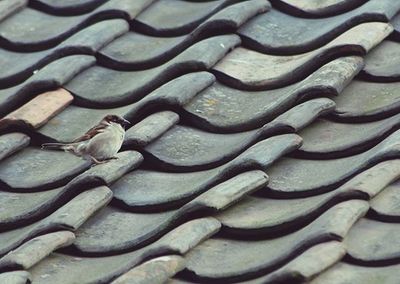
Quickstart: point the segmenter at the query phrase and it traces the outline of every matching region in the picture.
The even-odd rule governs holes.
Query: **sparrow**
[[[106,162],[111,159],[117,159],[115,156],[120,149],[124,140],[125,134],[125,128],[131,123],[118,115],[106,115],[100,122],[100,123],[89,130],[82,136],[69,143],[48,143],[42,144],[42,149],[59,150],[63,150],[84,158],[89,159],[96,164],[101,164]]]

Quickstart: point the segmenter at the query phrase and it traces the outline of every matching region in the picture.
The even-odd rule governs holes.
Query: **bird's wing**
[[[84,135],[74,140],[73,143],[89,140],[90,139],[97,135],[97,134],[102,133],[107,126],[107,125],[104,124],[100,124],[96,126],[87,131]]]

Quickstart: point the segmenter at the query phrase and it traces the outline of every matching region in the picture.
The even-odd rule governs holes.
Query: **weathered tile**
[[[361,23],[376,21],[387,21],[395,15],[400,9],[400,3],[396,1],[386,0],[372,0],[357,8],[344,14],[328,18],[316,19],[309,19],[293,17],[273,9],[269,12],[255,17],[239,29],[239,34],[241,37],[244,45],[252,49],[269,54],[296,54],[308,52],[324,45],[350,28]]]
[[[4,190],[7,189],[15,191],[34,191],[43,190],[62,185],[81,172],[90,167],[90,162],[85,160],[70,153],[59,151],[47,151],[32,147],[28,147],[3,160],[0,164],[0,182]]]
[[[3,255],[14,249],[23,243],[36,236],[53,231],[67,229],[73,231],[83,224],[87,219],[111,200],[112,196],[112,192],[106,187],[98,187],[81,193],[63,206],[47,217],[35,223],[21,228],[0,233],[0,255]]]
[[[91,255],[114,254],[140,247],[158,238],[184,220],[190,218],[190,214],[197,212],[206,212],[213,213],[224,209],[233,203],[237,202],[247,194],[253,192],[266,184],[267,178],[265,174],[261,171],[249,171],[234,177],[210,189],[177,210],[166,211],[158,213],[133,213],[121,210],[117,208],[109,206],[94,216],[79,228],[76,233],[76,239],[73,246],[81,252],[80,254]]]
[[[271,167],[267,172],[271,179],[267,187],[277,195],[303,196],[309,194],[313,195],[319,192],[325,192],[330,190],[344,182],[352,176],[372,166],[379,162],[399,157],[400,153],[400,147],[399,139],[400,131],[396,131],[387,138],[377,145],[369,150],[360,154],[348,157],[328,160],[312,160],[285,158],[281,159]]]
[[[382,190],[389,184],[400,177],[400,160],[389,160],[381,163],[359,174],[338,188],[331,192],[326,193],[304,198],[280,199],[275,199],[263,197],[248,196],[239,203],[217,214],[216,217],[222,223],[224,232],[228,232],[238,236],[279,236],[285,233],[290,232],[303,227],[312,221],[329,208],[340,202],[350,199],[367,199],[374,196]]]
[[[400,200],[398,194],[400,187],[400,182],[398,181],[387,187],[378,195],[371,200],[370,204],[371,208],[369,214],[371,216],[377,219],[385,221],[393,221],[398,222],[400,219]]]
[[[60,88],[56,90],[43,93],[35,97],[30,101],[21,107],[5,116],[4,119],[13,120],[21,120],[29,124],[34,128],[38,128],[45,124],[49,120],[60,112],[72,102],[73,97],[67,90]]]
[[[176,37],[156,37],[134,32],[129,32],[115,40],[101,50],[97,57],[102,66],[122,70],[138,70],[146,68],[153,68],[171,59],[190,46],[203,38],[223,32],[226,33],[234,31],[240,26],[255,15],[265,11],[270,8],[268,2],[263,0],[251,0],[244,3],[234,4],[223,9],[219,12],[209,18],[188,35]],[[192,5],[198,5],[201,3],[191,3],[179,1],[180,3]],[[151,51],[147,46],[152,46]]]
[[[389,223],[377,221],[365,218],[358,221],[352,228],[344,240],[347,250],[348,257],[354,260],[354,261],[372,265],[381,265],[398,259],[400,255],[400,242],[397,237],[400,231],[400,223]]]
[[[74,15],[86,13],[90,12],[108,0],[73,0],[68,1],[46,0],[30,0],[30,6],[34,8],[45,12],[51,14],[64,16],[69,15]]]
[[[208,188],[238,173],[251,169],[266,169],[277,159],[286,153],[290,152],[299,147],[301,143],[300,137],[294,134],[288,134],[273,137],[260,142],[256,144],[228,163],[219,167],[204,171],[181,173],[162,172],[147,170],[136,170],[126,175],[117,181],[112,187],[116,201],[122,205],[137,210],[154,210],[154,208],[172,208],[187,202],[185,201],[203,192]],[[135,188],[134,192],[130,189]]]
[[[359,266],[342,262],[340,262],[321,274],[310,282],[312,284],[346,284],[350,283],[355,284],[374,284],[378,283],[393,284],[397,284],[400,276],[400,265],[382,266],[378,267],[370,266]]]
[[[65,85],[65,88],[70,91],[75,95],[76,102],[82,106],[93,107],[114,107],[123,105],[137,101],[151,91],[172,79],[186,73],[205,70],[210,68],[226,54],[231,49],[240,43],[240,38],[235,35],[224,35],[206,39],[197,43],[186,50],[170,61],[155,68],[145,70],[125,72],[113,70],[98,66],[94,66],[80,73],[72,80]]]
[[[0,21],[3,21],[4,19],[17,12],[27,5],[28,1],[29,0],[5,0],[0,2]]]
[[[55,61],[46,66],[21,84],[7,89],[0,90],[0,116],[3,116],[19,107],[28,101],[34,96],[44,92],[56,89],[67,82],[78,73],[87,68],[95,63],[95,58],[87,55],[76,55],[72,56],[69,56]]]
[[[25,271],[14,271],[10,272],[0,273],[0,281],[1,283],[14,284],[27,284],[31,283],[30,280],[31,276],[30,276],[29,272]]]
[[[129,30],[129,24],[124,20],[118,19],[99,22],[86,28],[66,40],[56,47],[44,51],[27,53],[15,52],[3,49],[0,49],[0,64],[3,66],[4,70],[0,76],[0,84],[1,88],[10,87],[22,82],[44,66],[59,58],[78,53],[94,55],[100,48],[117,37]]]
[[[289,86],[273,90],[258,92],[241,91],[227,87],[219,83],[216,83],[199,94],[189,103],[184,107],[186,111],[190,113],[190,121],[197,126],[203,128],[211,130],[212,132],[243,131],[260,127],[277,116],[293,106],[299,101],[320,96],[335,95],[341,92],[343,88],[347,85],[358,72],[362,66],[362,58],[358,57],[344,57],[332,61],[323,66],[302,81]]]
[[[326,17],[336,15],[340,13],[346,12],[353,9],[368,1],[365,0],[312,0],[272,0],[274,6],[278,8],[286,13],[301,17]]]
[[[339,96],[333,99],[337,105],[335,112],[332,113],[333,118],[339,121],[360,122],[364,122],[382,119],[391,115],[397,114],[400,107],[400,92],[397,91],[400,85],[400,82],[386,83],[378,83],[353,80],[343,91]]]
[[[378,121],[363,123],[346,123],[336,122],[324,119],[320,119],[308,127],[300,131],[299,135],[303,138],[304,142],[302,146],[296,154],[298,157],[322,159],[323,158],[337,158],[357,154],[367,150],[377,144],[388,135],[400,127],[400,113],[391,117]]]
[[[307,125],[315,118],[332,110],[336,106],[333,102],[326,98],[311,100],[294,107],[258,129],[245,132],[230,134],[222,134],[207,132],[186,126],[175,126],[151,144],[145,148],[146,153],[152,155],[147,157],[153,166],[158,166],[168,170],[200,170],[221,165],[238,155],[248,147],[256,142],[271,136],[278,134],[293,132],[299,130]]]
[[[106,109],[94,109],[75,106],[70,106],[61,113],[49,121],[48,123],[38,130],[41,134],[63,142],[73,141],[76,138],[81,136],[89,129],[95,125],[106,115],[110,113],[118,114],[126,118],[133,124],[137,123],[145,115],[163,108],[179,108],[186,103],[199,92],[214,82],[215,78],[211,73],[203,72],[196,72],[181,76],[163,85],[144,97],[143,99],[136,103],[122,106],[118,108]]]
[[[324,213],[312,223],[298,231],[276,239],[260,240],[253,240],[255,241],[220,238],[212,238],[205,241],[187,253],[185,257],[187,263],[187,267],[191,276],[203,282],[216,279],[220,281],[233,281],[246,280],[263,275],[268,271],[284,264],[303,252],[305,250],[323,241],[329,241],[343,238],[347,233],[350,228],[359,218],[363,216],[368,209],[368,202],[359,200],[354,200],[341,203],[333,207]]]
[[[0,259],[0,270],[14,270],[23,269],[27,270],[39,262],[51,253],[59,248],[67,246],[71,244],[74,240],[75,236],[72,232],[66,231],[59,231],[39,236],[30,240],[1,258]]]
[[[231,0],[223,0],[203,2],[194,2],[175,0],[161,0],[156,2],[133,20],[133,24],[134,28],[142,33],[158,36],[175,36],[189,33],[206,19],[226,6],[236,2]],[[169,11],[168,13],[164,13],[164,11]]]
[[[8,156],[24,148],[29,145],[30,141],[30,137],[24,134],[15,132],[15,133],[4,134],[0,136],[0,160],[1,160]]]
[[[337,262],[345,255],[346,251],[342,243],[334,241],[318,244],[310,248],[297,257],[278,269],[264,276],[251,280],[243,282],[243,284],[270,283],[301,283],[309,281],[314,277]]]
[[[120,284],[127,283],[136,284],[143,283],[162,284],[167,282],[169,278],[173,276],[180,271],[185,267],[185,262],[183,258],[177,255],[168,255],[152,259],[132,269],[121,276],[114,280],[111,284]]]
[[[395,42],[387,40],[385,40],[370,52],[365,58],[365,66],[360,74],[360,78],[371,81],[380,82],[393,82],[400,81],[400,71],[398,67],[400,63],[400,43]]]
[[[114,256],[96,257],[77,257],[54,253],[35,266],[31,270],[33,283],[39,282],[42,283],[82,283],[101,282],[106,283],[124,273],[141,262],[152,257],[159,256],[160,253],[167,254],[184,254],[189,250],[218,231],[220,226],[219,222],[212,218],[203,218],[187,222],[174,230],[168,233],[156,242],[144,248],[131,252]]]
[[[147,117],[127,130],[124,143],[125,146],[144,147],[152,142],[162,135],[172,127],[179,122],[179,115],[171,111],[164,111],[162,112],[155,113]]]
[[[135,1],[125,0],[111,0],[89,13],[83,15],[63,17],[47,14],[31,8],[25,8],[19,12],[9,17],[0,23],[0,36],[2,39],[2,47],[12,50],[26,52],[47,49],[56,45],[68,37],[92,23],[103,19],[105,14],[118,18],[125,18],[132,19],[154,1],[152,0],[139,0]]]
[[[224,83],[235,88],[250,90],[264,90],[282,87],[305,78],[314,71],[321,65],[332,59],[351,53],[361,55],[367,52],[390,34],[393,29],[389,24],[374,22],[361,24],[345,32],[326,45],[318,49],[298,55],[282,56],[264,54],[240,47],[236,48],[220,61],[213,69],[216,76]]]

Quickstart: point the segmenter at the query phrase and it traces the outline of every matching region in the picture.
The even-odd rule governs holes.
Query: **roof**
[[[400,209],[400,113],[400,15],[400,1],[386,0],[247,0],[186,1],[182,0],[92,0],[76,1],[34,0],[2,0],[0,4],[0,169],[0,283],[263,283],[397,283],[400,276]],[[40,145],[45,142],[68,142],[80,136],[110,113],[124,116],[134,125],[127,130],[123,146],[116,159],[94,166],[88,161],[65,152],[41,150]]]

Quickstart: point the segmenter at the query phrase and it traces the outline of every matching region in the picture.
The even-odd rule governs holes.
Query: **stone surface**
[[[145,148],[146,153],[151,154],[151,161],[152,165],[159,165],[167,170],[202,170],[221,165],[227,162],[238,155],[247,148],[258,141],[277,134],[293,132],[298,130],[306,126],[314,119],[319,116],[332,110],[335,106],[333,102],[326,98],[321,98],[308,101],[292,108],[269,123],[256,130],[238,133],[228,134],[223,134],[207,132],[186,126],[175,126],[153,143]]]
[[[29,272],[25,271],[14,271],[10,272],[0,273],[0,281],[1,283],[18,284],[29,284],[30,282],[30,276]]]
[[[49,120],[60,112],[72,102],[73,96],[67,91],[61,88],[53,91],[46,92],[35,97],[30,101],[11,113],[4,117],[4,119],[15,120],[21,120],[29,124],[34,128],[38,128],[45,124]]]
[[[400,71],[398,67],[400,63],[400,44],[396,42],[386,40],[381,43],[366,56],[365,61],[365,66],[360,75],[361,78],[371,81],[380,82],[395,82],[400,80]]]
[[[375,216],[381,220],[392,221],[396,221],[400,220],[400,205],[398,193],[400,189],[400,182],[396,182],[383,189],[385,190],[372,199],[370,203],[371,205],[371,215]]]
[[[378,120],[398,113],[400,106],[400,94],[398,90],[400,83],[396,82],[390,83],[379,83],[354,80],[343,91],[340,95],[334,99],[337,105],[335,112],[332,114],[334,119],[339,121],[360,122],[365,122]]]
[[[73,231],[83,224],[87,219],[111,200],[112,196],[112,192],[106,187],[96,187],[98,188],[91,189],[80,194],[50,215],[33,224],[20,228],[0,233],[0,255],[3,255],[11,250],[16,248],[24,242],[38,235],[58,230],[63,230],[67,229]]]
[[[105,68],[96,65],[78,74],[75,78],[65,85],[65,88],[75,95],[75,102],[81,106],[90,107],[114,107],[124,105],[135,102],[142,98],[148,93],[159,87],[163,84],[179,76],[190,72],[206,70],[210,68],[218,61],[231,49],[241,43],[239,37],[235,35],[223,35],[206,39],[195,44],[171,60],[157,67],[150,69],[138,71],[123,72]]]
[[[158,110],[161,108],[177,108],[186,103],[199,92],[214,82],[214,76],[206,72],[196,72],[181,76],[163,85],[152,92],[136,103],[125,105],[118,108],[106,109],[94,109],[75,106],[70,106],[61,113],[52,119],[38,131],[42,134],[60,141],[67,142],[72,141],[76,138],[81,136],[88,130],[95,125],[107,114],[112,113],[121,115],[127,119],[134,125],[144,116],[149,112]]]
[[[1,258],[0,259],[0,270],[6,270],[10,269],[14,270],[23,269],[27,270],[39,262],[51,253],[59,248],[67,246],[73,243],[75,237],[73,233],[68,231],[60,231],[39,236],[30,240]]]
[[[24,191],[23,192],[44,190],[64,184],[78,174],[86,169],[90,167],[90,162],[85,160],[70,153],[59,151],[47,151],[32,147],[28,147],[0,162],[0,181],[3,190]]]
[[[382,120],[364,123],[343,123],[320,119],[308,127],[300,131],[299,134],[304,140],[302,147],[298,150],[297,156],[307,158],[314,158],[318,159],[327,158],[337,158],[356,154],[365,151],[374,146],[400,127],[400,114]]]
[[[28,1],[26,0],[5,0],[0,2],[0,21],[2,21],[11,15],[19,11],[27,5]]]
[[[30,137],[24,134],[15,132],[16,133],[12,133],[1,135],[0,138],[0,160],[1,160],[24,148],[29,145],[30,141]]]
[[[184,254],[199,243],[208,238],[219,230],[220,226],[219,222],[212,218],[201,218],[186,223],[173,230],[151,245],[135,251],[114,256],[92,257],[77,257],[54,253],[31,269],[32,277],[33,282],[48,283],[74,283],[79,282],[83,283],[98,282],[109,282],[113,279],[129,270],[143,261],[152,257],[159,256],[161,251],[164,255],[173,254]]]
[[[162,284],[167,282],[169,278],[173,276],[178,272],[182,270],[185,266],[185,262],[183,258],[179,256],[175,255],[169,255],[152,259],[132,269],[121,276],[114,280],[111,284],[122,284],[127,283],[136,284],[143,283]]]
[[[173,126],[178,123],[179,119],[179,115],[173,112],[169,111],[164,111],[162,112],[154,113],[138,123],[133,126],[126,132],[124,144],[125,146],[144,147],[161,136]]]
[[[62,85],[68,81],[78,73],[94,64],[96,58],[86,55],[75,55],[73,56],[69,56],[55,61],[46,66],[21,84],[7,89],[0,90],[0,116],[3,116],[19,107],[29,101],[36,95],[59,88]]]
[[[267,187],[277,195],[282,195],[301,196],[329,191],[344,182],[351,177],[360,172],[383,160],[387,160],[399,157],[400,151],[399,139],[400,131],[396,131],[376,146],[367,151],[357,155],[343,158],[327,160],[312,160],[285,158],[281,159],[270,168],[267,172],[271,179]]]
[[[102,20],[105,14],[113,15],[114,18],[127,18],[132,19],[154,1],[150,0],[139,0],[135,1],[123,0],[111,0],[89,13],[82,15],[66,17],[61,17],[44,13],[40,11],[30,8],[26,8],[6,19],[0,23],[0,37],[2,40],[2,47],[10,50],[27,52],[28,51],[36,51],[46,49],[53,47],[78,31],[86,27],[91,23]]]
[[[235,280],[247,280],[265,274],[265,272],[292,259],[307,249],[320,242],[334,240],[343,238],[351,227],[359,218],[363,216],[368,209],[368,204],[366,201],[354,200],[341,203],[333,207],[324,213],[317,219],[309,225],[296,232],[274,239],[252,241],[220,238],[212,238],[205,241],[193,249],[186,255],[187,267],[193,277],[204,282],[213,279],[217,279],[225,282]]]
[[[367,52],[379,43],[392,32],[393,28],[389,25],[385,23],[374,22],[361,24],[345,32],[321,48],[303,54],[287,56],[281,56],[264,54],[240,47],[236,48],[220,61],[213,69],[218,79],[230,86],[235,88],[249,90],[265,90],[275,88],[279,88],[306,78],[311,73],[323,64],[333,59],[350,53],[361,55]]]
[[[362,23],[377,21],[389,21],[400,9],[400,3],[395,1],[387,0],[372,0],[353,10],[337,16],[320,19],[309,19],[293,17],[275,10],[266,13],[253,18],[239,29],[239,34],[243,41],[244,46],[268,54],[297,54],[311,51],[324,45],[336,37],[344,33],[350,28]],[[307,3],[311,2],[307,0]]]
[[[342,90],[358,72],[362,65],[362,59],[359,57],[343,57],[328,63],[302,81],[279,89],[257,92],[242,91],[227,87],[219,83],[216,83],[202,92],[183,108],[190,114],[189,121],[197,127],[211,130],[212,132],[243,131],[260,127],[264,124],[295,105],[297,102],[323,95],[334,95],[340,93]]]
[[[103,21],[88,27],[69,38],[54,48],[43,51],[27,53],[16,52],[0,49],[0,64],[5,68],[0,77],[0,86],[3,88],[10,87],[22,82],[43,67],[53,61],[62,57],[75,54],[83,54],[94,55],[100,48],[120,35],[128,31],[129,27],[126,21],[119,19],[113,20]]]
[[[172,208],[182,204],[197,195],[205,191],[210,187],[238,173],[251,169],[266,169],[277,159],[286,153],[290,152],[299,147],[301,143],[300,137],[294,134],[287,134],[273,137],[260,142],[251,147],[231,161],[219,167],[204,171],[181,173],[162,172],[140,169],[132,172],[119,179],[112,187],[116,201],[122,206],[126,206],[132,209],[139,210],[153,210],[156,208]],[[135,188],[134,192],[130,189]]]
[[[107,253],[121,253],[125,251],[140,247],[158,238],[184,220],[190,218],[190,214],[197,212],[216,212],[224,209],[231,204],[239,201],[245,195],[265,186],[267,179],[266,175],[261,171],[251,171],[236,176],[210,189],[177,210],[166,211],[158,213],[132,213],[109,206],[94,216],[79,229],[76,233],[77,238],[73,245],[82,253],[86,255],[101,255]]]

